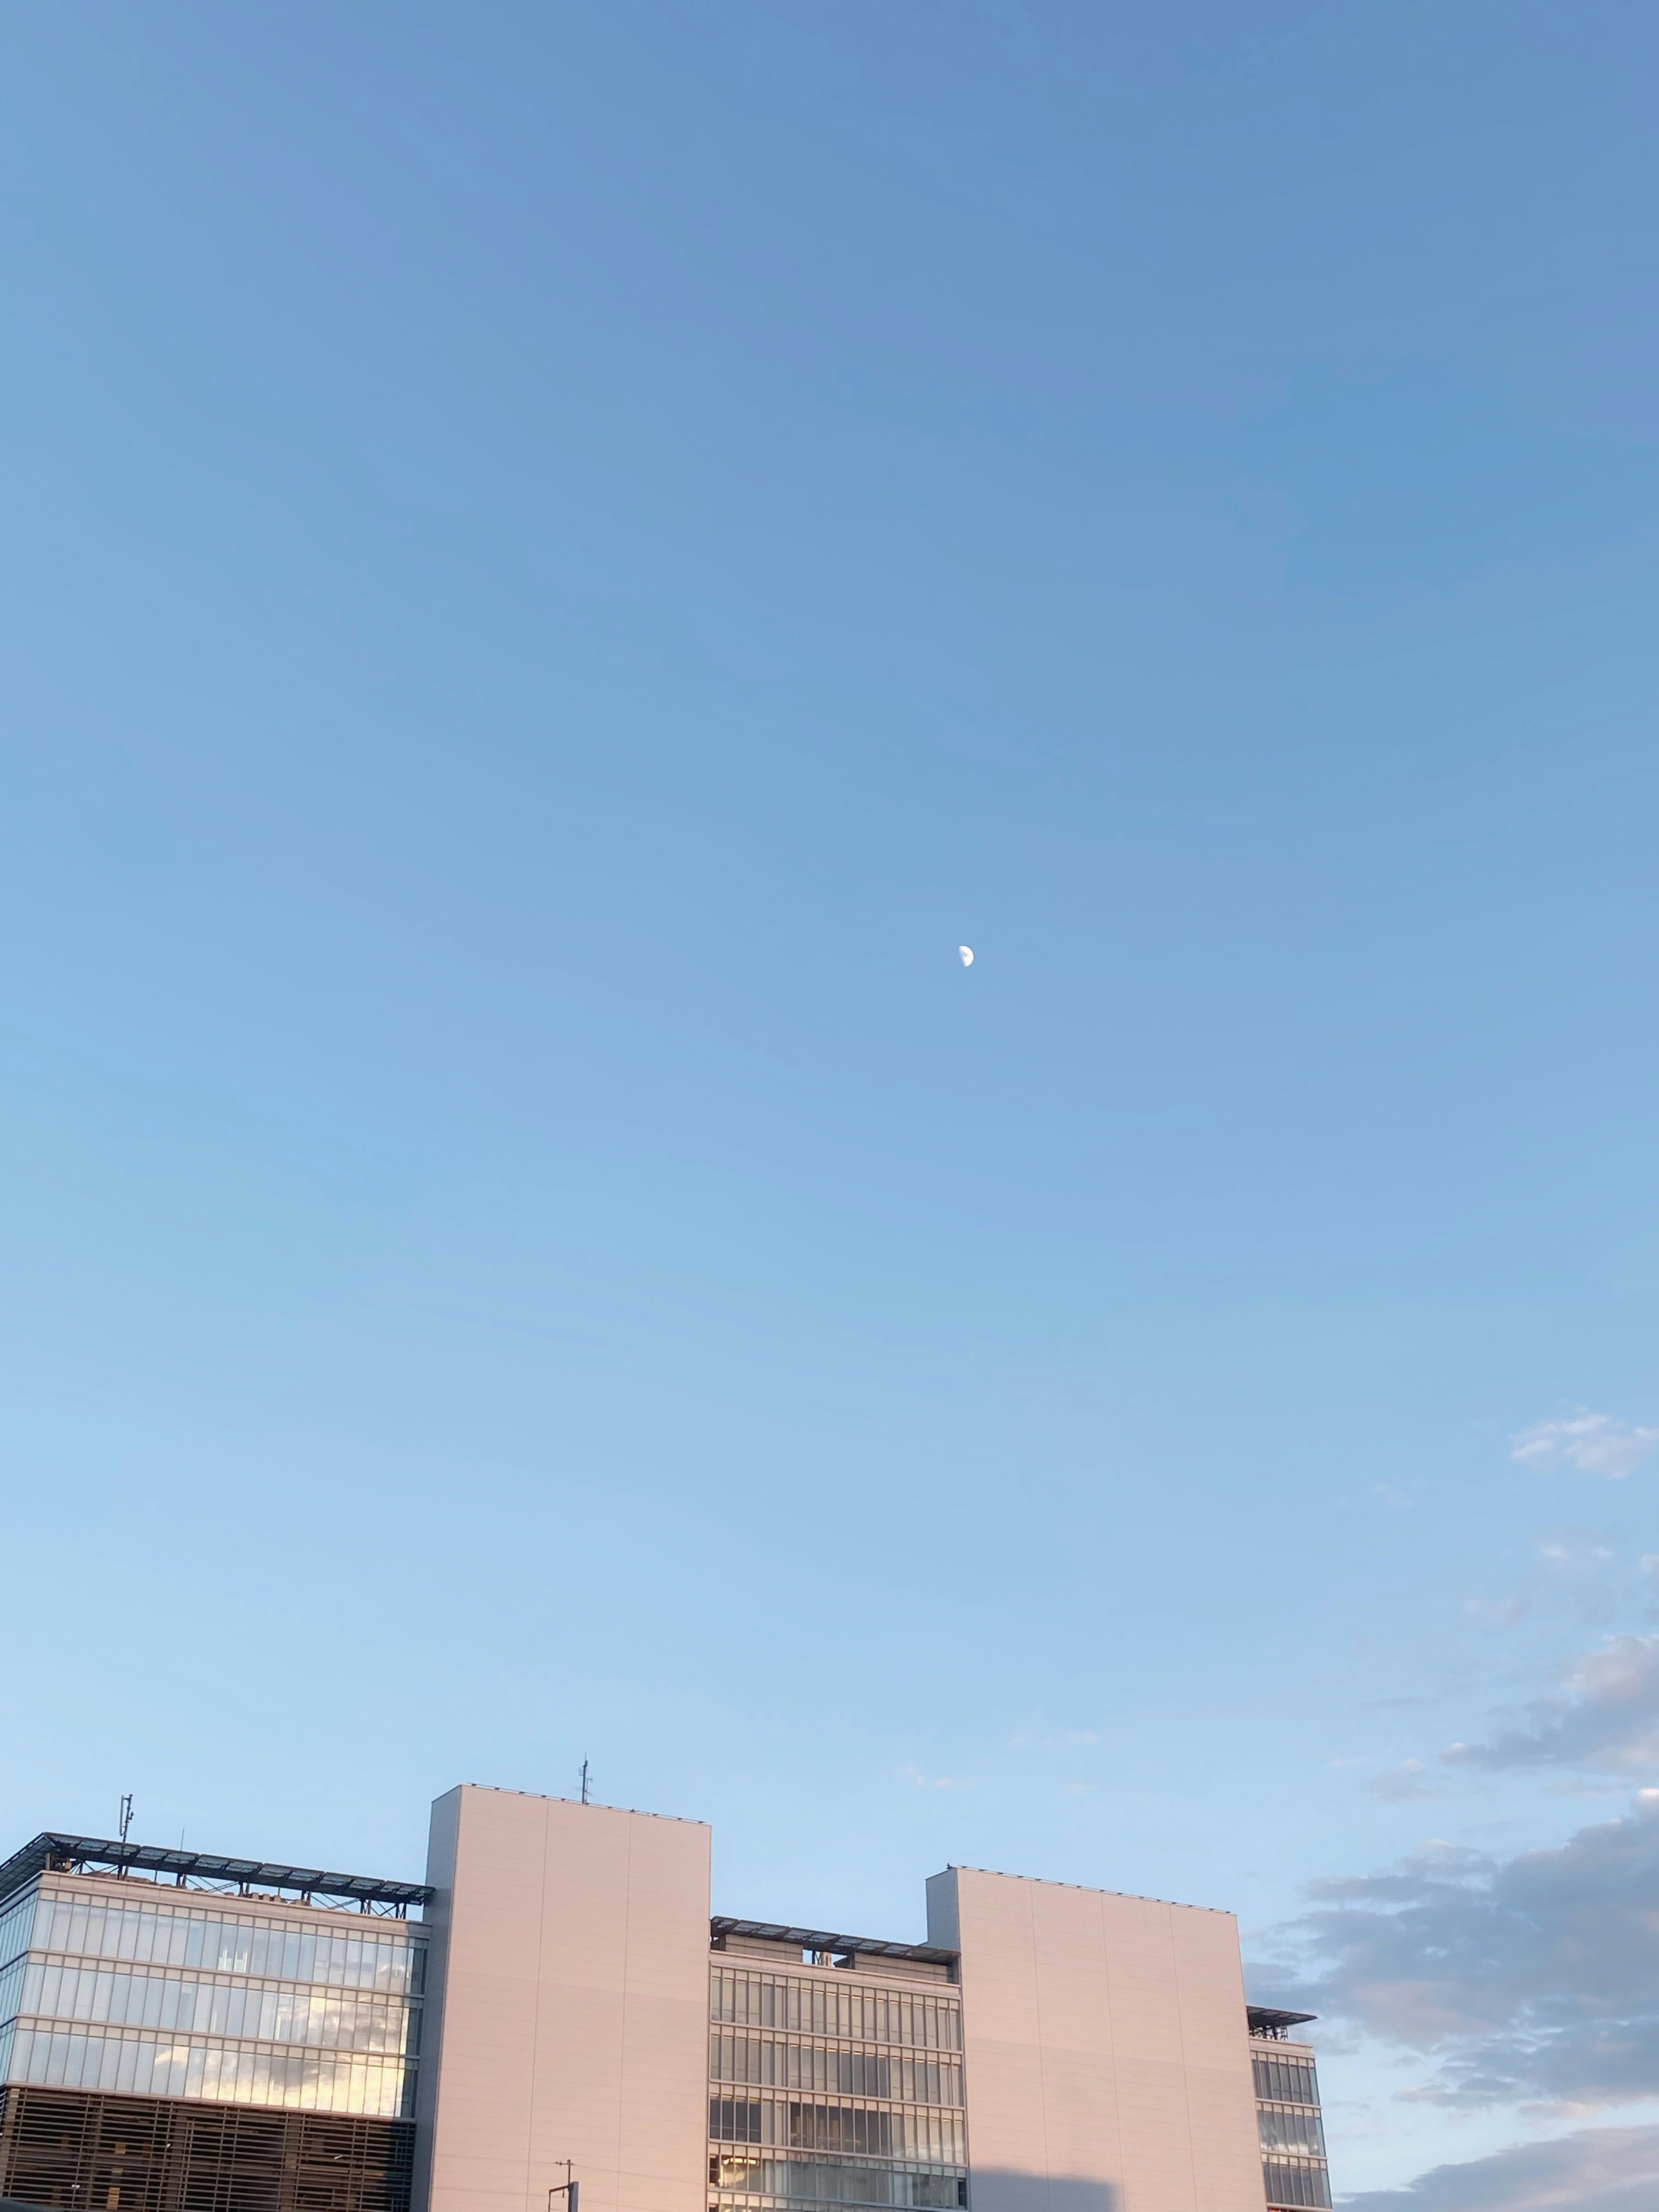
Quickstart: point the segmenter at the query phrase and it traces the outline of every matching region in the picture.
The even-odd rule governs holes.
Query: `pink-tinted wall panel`
[[[1236,1922],[1227,1914],[956,1868],[929,1882],[929,1940],[960,1949],[973,2212],[1262,2212],[1263,2188]]]
[[[545,2212],[548,2190],[574,2160],[585,2212],[700,2212],[704,2197],[710,1832],[699,1824],[466,1785],[434,1804],[428,1879],[437,1891],[431,2019],[442,2021],[438,2047],[422,2057],[416,2212]]]

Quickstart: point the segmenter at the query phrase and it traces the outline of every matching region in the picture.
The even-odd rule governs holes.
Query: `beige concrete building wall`
[[[1230,1914],[955,1868],[929,1881],[929,1942],[960,1950],[973,2212],[1262,2212],[1264,2197],[1237,1924]]]
[[[433,1989],[426,2008],[437,2045],[422,2055],[416,2212],[545,2212],[548,2191],[573,2159],[585,2212],[702,2212],[706,2177],[709,1831],[700,1824],[467,1785],[434,1805],[427,1880],[434,1887]]]

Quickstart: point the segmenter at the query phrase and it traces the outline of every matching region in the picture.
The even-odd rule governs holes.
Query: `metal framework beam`
[[[258,1891],[289,1891],[301,1903],[316,1898],[357,1902],[362,1911],[405,1917],[409,1906],[430,1903],[435,1893],[423,1885],[205,1853],[46,1832],[0,1865],[0,1901],[41,1873],[90,1871],[172,1875],[179,1888],[198,1883],[248,1895]]]
[[[711,1918],[711,1938],[719,1948],[727,1936],[737,1936],[836,1954],[908,1959],[950,1966],[956,1962],[959,1954],[951,1949],[856,1936],[774,1923],[765,1923],[725,1917]]]

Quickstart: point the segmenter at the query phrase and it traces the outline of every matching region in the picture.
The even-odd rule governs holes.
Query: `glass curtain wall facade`
[[[186,2099],[392,2119],[412,2114],[423,1985],[424,1936],[406,1923],[356,1918],[321,1908],[261,1912],[257,1902],[169,1891],[150,1882],[46,1876],[0,1909],[0,2082],[149,2097]]]
[[[710,1969],[708,2212],[808,2212],[824,2204],[954,2209],[967,2204],[967,2157],[960,2001],[950,1986],[886,1986],[846,1969],[793,1973],[744,1960],[716,1958]]]
[[[1312,2051],[1306,2047],[1252,2036],[1252,2055],[1267,2203],[1275,2212],[1326,2212],[1332,2201],[1316,2068]]]

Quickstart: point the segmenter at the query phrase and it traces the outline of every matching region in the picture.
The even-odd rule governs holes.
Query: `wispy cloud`
[[[966,1789],[973,1786],[971,1778],[929,1775],[917,1766],[907,1766],[901,1770],[902,1777],[917,1788],[943,1790]]]
[[[1582,1411],[1568,1418],[1537,1422],[1511,1438],[1511,1457],[1519,1463],[1540,1469],[1564,1468],[1608,1480],[1626,1479],[1659,1449],[1659,1427],[1630,1425],[1607,1413]]]
[[[1008,1747],[1017,1749],[1054,1749],[1099,1744],[1103,1740],[1102,1733],[1096,1729],[1073,1728],[1049,1734],[1022,1729],[1011,1734],[1007,1739]]]
[[[1466,1602],[1465,1612],[1482,1626],[1496,1628],[1512,1626],[1528,1616],[1533,1609],[1531,1600],[1522,1595],[1500,1601],[1471,1599]]]
[[[1369,1794],[1385,1802],[1411,1802],[1428,1800],[1440,1794],[1425,1778],[1426,1770],[1422,1761],[1408,1758],[1399,1767],[1372,1778],[1364,1784]]]
[[[1344,2212],[1651,2212],[1659,2201],[1659,2126],[1586,2130],[1553,2140],[1520,2145],[1471,2162],[1438,2166],[1402,2189],[1365,2192],[1344,2199]]]
[[[1615,1559],[1614,1552],[1590,1531],[1571,1529],[1538,1542],[1535,1554],[1543,1565],[1554,1571],[1592,1577]]]
[[[1659,1771],[1659,1636],[1628,1635],[1610,1638],[1601,1647],[1573,1661],[1563,1677],[1563,1694],[1539,1700],[1525,1708],[1520,1724],[1482,1742],[1454,1744],[1443,1756],[1448,1763],[1490,1770],[1579,1766],[1625,1774],[1650,1774]]]

